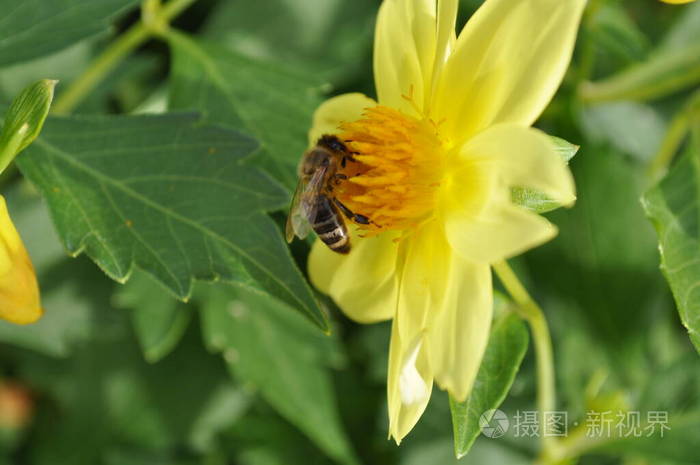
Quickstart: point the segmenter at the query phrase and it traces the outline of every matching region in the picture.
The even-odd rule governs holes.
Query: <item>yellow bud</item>
[[[37,279],[29,256],[9,215],[4,198],[0,195],[0,318],[19,324],[27,324],[37,321],[43,314],[41,307]]]

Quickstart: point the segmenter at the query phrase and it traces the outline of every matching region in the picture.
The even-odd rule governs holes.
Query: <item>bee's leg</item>
[[[354,219],[354,214],[352,211],[336,198],[334,196],[333,200],[336,205],[348,219]]]
[[[346,180],[348,179],[347,175],[341,173],[338,173],[334,174],[334,181],[336,185],[339,185],[342,180]]]
[[[333,198],[334,202],[348,219],[352,220],[359,224],[367,225],[371,222],[367,216],[363,215],[354,213],[346,206],[336,198]]]
[[[369,218],[363,215],[359,214],[355,214],[354,213],[353,218],[356,223],[362,224],[366,225],[371,223],[370,222]]]
[[[346,161],[348,160],[352,162],[356,162],[355,157],[354,159],[353,155],[359,155],[359,152],[356,152],[350,151],[346,149],[345,154],[343,157],[342,162],[341,160],[342,167],[345,167]],[[352,140],[345,140],[346,147],[348,143],[353,142]]]
[[[341,163],[342,168],[345,168],[348,160],[349,161],[354,163],[358,161],[351,155],[357,155],[360,153],[358,152],[347,152],[347,155],[343,156]]]

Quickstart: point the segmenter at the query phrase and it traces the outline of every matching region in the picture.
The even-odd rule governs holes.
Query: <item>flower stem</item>
[[[688,100],[687,105],[672,119],[659,149],[649,165],[647,174],[651,183],[655,183],[661,179],[666,172],[672,160],[682,143],[690,127],[690,120],[696,113],[700,113],[700,90],[694,92]]]
[[[595,24],[595,18],[602,5],[601,0],[590,0],[586,8],[582,22],[583,24],[582,32],[581,49],[578,73],[578,81],[583,82],[588,81],[593,73],[594,67],[596,49],[593,39]]]
[[[544,413],[554,411],[556,404],[555,381],[551,339],[547,323],[542,310],[532,298],[506,261],[502,261],[493,265],[493,269],[502,283],[517,305],[519,315],[529,323],[535,348],[538,386],[537,400],[540,422],[540,435],[542,442],[542,457],[552,456],[557,448],[556,438],[549,435],[544,422]]]
[[[583,82],[579,85],[578,94],[581,101],[587,104],[625,100],[645,101],[662,97],[697,84],[700,80],[700,43],[667,52],[600,81],[592,82]]]
[[[163,34],[172,20],[196,0],[172,0],[163,6],[156,2],[144,0],[141,19],[131,27],[98,56],[84,72],[57,99],[52,110],[54,114],[63,114],[70,113],[128,54],[153,37]]]

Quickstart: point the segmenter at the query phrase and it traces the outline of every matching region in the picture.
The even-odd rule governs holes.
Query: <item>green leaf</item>
[[[581,121],[584,129],[589,139],[598,142],[606,142],[624,153],[635,157],[644,162],[649,161],[655,154],[659,148],[666,131],[666,123],[658,111],[650,105],[641,103],[623,101],[625,102],[613,102],[594,105],[584,108],[581,113]]]
[[[521,187],[515,187],[511,189],[511,198],[512,202],[534,212],[539,214],[544,213],[560,208],[561,204],[549,198],[543,193],[533,189]],[[554,144],[557,152],[566,163],[567,163],[574,157],[580,147],[565,140],[551,135],[550,138]]]
[[[24,149],[36,139],[41,131],[52,101],[55,87],[57,81],[44,79],[27,86],[13,101],[6,113],[0,137],[0,172],[2,172],[18,153]]]
[[[38,57],[61,49],[82,39],[106,30],[115,16],[137,4],[139,0],[108,0],[63,2],[59,1],[27,0],[19,2],[12,0],[0,0],[0,11],[4,11],[0,27],[2,34],[2,41],[0,41],[0,67]]]
[[[245,465],[289,465],[328,464],[333,463],[313,443],[291,424],[278,415],[260,400],[251,407],[244,417],[231,428],[222,442],[223,448],[227,449],[229,457],[233,458],[233,463]]]
[[[610,52],[628,62],[641,61],[649,50],[649,41],[639,28],[631,19],[628,13],[620,4],[606,3],[601,6],[595,14],[592,20],[590,38],[596,43],[597,47]]]
[[[258,160],[267,171],[291,189],[296,183],[296,167],[302,154],[307,148],[307,134],[311,124],[311,115],[319,103],[319,82],[315,77],[288,70],[279,64],[264,64],[231,52],[217,45],[191,39],[182,34],[172,33],[168,36],[174,55],[170,85],[170,108],[202,111],[208,121],[243,130],[252,134],[261,141],[263,150]]]
[[[671,288],[683,325],[687,328],[690,338],[700,353],[700,130],[695,130],[687,151],[661,182],[647,192],[642,199],[642,203],[657,232],[661,259],[661,269]]]
[[[183,336],[191,317],[191,311],[189,307],[179,302],[148,275],[144,273],[135,273],[125,285],[119,288],[115,296],[115,305],[130,310],[130,314],[132,323],[146,360],[151,363],[157,362],[172,351]]]
[[[698,31],[700,28],[700,3],[695,3],[683,6],[683,14],[679,15],[678,19],[665,36],[658,49],[659,53],[665,50],[671,50],[683,48],[698,43]]]
[[[223,407],[221,395],[228,396],[227,405],[247,398],[242,388],[234,388],[221,360],[205,351],[196,331],[188,331],[180,345],[170,356],[155,364],[147,364],[140,353],[124,312],[117,311],[106,304],[93,308],[94,314],[111,314],[115,321],[110,325],[103,325],[85,345],[70,358],[63,360],[35,357],[21,367],[20,376],[51,400],[51,415],[36,415],[33,433],[37,438],[29,453],[31,463],[85,465],[105,462],[101,458],[114,447],[134,448],[145,453],[182,450],[197,437],[205,439],[231,426],[241,415],[241,411],[230,405]],[[212,424],[209,411],[217,405],[222,409],[216,422]]]
[[[466,401],[459,403],[450,397],[450,403],[454,433],[454,441],[455,455],[460,458],[467,454],[481,431],[479,424],[479,418],[486,411],[498,408],[505,398],[514,380],[528,346],[528,334],[525,325],[518,316],[510,312],[505,312],[495,320],[484,357],[475,381],[474,386]]]
[[[540,214],[555,210],[561,207],[560,203],[549,198],[547,195],[533,189],[516,187],[511,189],[511,199],[513,203],[520,205],[535,213]]]
[[[202,32],[206,38],[224,45],[234,52],[260,60],[287,64],[325,78],[345,81],[359,71],[358,62],[362,63],[371,47],[373,22],[378,4],[373,0],[355,0],[351,2],[343,0],[298,0],[291,2],[284,0],[260,0],[244,5],[234,2],[220,2]]]
[[[205,342],[211,350],[223,353],[231,371],[238,379],[251,383],[260,390],[261,396],[284,417],[300,429],[331,457],[342,463],[357,463],[341,425],[329,371],[325,365],[333,360],[327,357],[335,352],[332,339],[317,332],[302,318],[281,308],[274,300],[242,290],[214,286],[206,290],[202,306],[202,323]]]
[[[549,136],[552,142],[558,155],[562,158],[562,160],[568,164],[578,151],[579,146],[571,143],[561,138],[554,136]]]
[[[243,387],[235,387],[231,385],[221,385],[217,390],[207,397],[207,402],[199,412],[197,418],[192,424],[189,436],[187,441],[193,449],[204,452],[212,449],[218,433],[236,423],[246,412],[251,404],[252,398],[251,394]]]
[[[285,193],[276,183],[244,160],[256,147],[255,141],[233,130],[199,124],[195,115],[172,114],[153,116],[58,118],[49,120],[42,136],[18,159],[20,170],[37,186],[48,201],[56,227],[66,248],[75,255],[85,251],[108,275],[121,283],[127,280],[134,265],[150,273],[182,300],[190,296],[193,279],[210,280],[219,278],[270,293],[308,316],[322,328],[326,327],[325,318],[304,278],[295,265],[276,225],[263,211],[279,208],[285,201]]]

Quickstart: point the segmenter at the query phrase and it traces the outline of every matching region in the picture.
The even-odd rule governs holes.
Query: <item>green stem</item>
[[[648,177],[652,183],[656,183],[666,172],[674,156],[681,144],[688,130],[689,124],[689,117],[688,112],[682,111],[673,118],[666,133],[659,149],[649,165],[648,172]]]
[[[172,0],[162,7],[157,3],[147,0],[144,4],[142,18],[123,34],[96,58],[80,77],[73,82],[66,91],[58,97],[52,109],[53,113],[58,114],[70,113],[105,77],[109,73],[129,54],[152,37],[161,35],[166,31],[171,20],[192,4],[196,0]]]
[[[493,264],[493,269],[502,283],[517,305],[519,314],[527,321],[530,326],[535,349],[538,388],[537,403],[541,425],[540,434],[543,449],[542,456],[546,457],[554,454],[558,446],[555,437],[545,434],[544,413],[555,411],[556,402],[554,368],[551,339],[547,323],[542,310],[532,298],[506,261]]]
[[[648,170],[648,176],[651,183],[655,183],[661,179],[668,169],[674,156],[681,145],[689,129],[691,117],[700,110],[700,90],[694,92],[689,99],[687,104],[672,120],[664,138],[658,151],[650,163]]]
[[[587,6],[584,14],[583,23],[583,34],[579,64],[578,75],[578,82],[589,81],[594,69],[595,55],[596,49],[593,41],[595,17],[602,4],[600,0],[591,0]]]
[[[585,453],[601,445],[614,440],[616,438],[594,437],[587,437],[587,427],[584,425],[580,425],[558,443],[558,447],[556,451],[547,456],[542,456],[536,465],[549,465],[568,464]]]
[[[698,44],[654,56],[642,63],[633,66],[617,74],[598,82],[582,82],[579,86],[578,92],[580,100],[588,104],[613,101],[628,100],[644,101],[662,97],[694,85],[700,81],[700,44]]]

